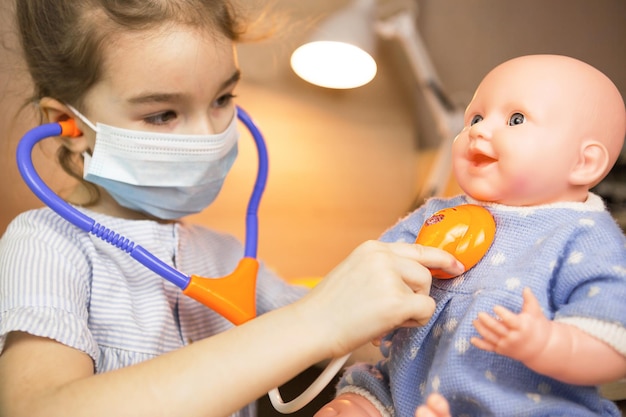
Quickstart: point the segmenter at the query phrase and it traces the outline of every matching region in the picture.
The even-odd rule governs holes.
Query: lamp
[[[374,21],[375,0],[356,0],[352,4],[333,15],[320,24],[307,42],[295,50],[291,57],[291,66],[298,76],[313,84],[324,87],[338,89],[348,89],[362,86],[370,82],[376,74],[377,68],[376,63],[373,57],[376,39],[372,28]]]
[[[431,61],[424,43],[417,29],[417,18],[415,10],[404,9],[384,19],[376,19],[377,5],[376,0],[356,0],[320,24],[311,37],[311,41],[296,49],[291,58],[291,66],[296,74],[310,83],[327,88],[355,88],[366,84],[376,76],[376,65],[374,60],[376,35],[389,40],[395,39],[400,43],[407,57],[419,89],[423,95],[433,117],[441,140],[434,164],[422,190],[416,201],[422,202],[424,198],[442,194],[447,186],[451,170],[451,162],[450,149],[455,136],[463,127],[464,109],[454,104],[447,96]],[[345,52],[337,53],[335,47]],[[362,71],[368,74],[363,76]]]

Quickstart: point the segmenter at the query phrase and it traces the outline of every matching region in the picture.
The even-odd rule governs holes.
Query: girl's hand
[[[335,341],[331,356],[338,357],[371,340],[399,326],[417,326],[425,324],[434,312],[435,302],[429,295],[432,278],[429,269],[441,269],[456,275],[463,273],[464,266],[444,250],[412,244],[368,241],[358,247],[303,299],[299,307],[306,323],[307,317],[314,317],[310,326],[325,326],[328,337]]]

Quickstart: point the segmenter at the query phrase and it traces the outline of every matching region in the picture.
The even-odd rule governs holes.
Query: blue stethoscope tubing
[[[191,276],[185,274],[167,264],[139,245],[97,222],[62,199],[48,187],[35,170],[32,159],[32,150],[37,143],[47,138],[62,135],[62,126],[58,123],[48,123],[33,128],[23,136],[18,145],[16,154],[18,169],[26,184],[39,199],[64,219],[80,229],[94,235],[125,252],[149,269],[177,286],[182,290],[186,289],[191,280]],[[237,116],[250,132],[257,147],[258,159],[258,172],[248,204],[246,215],[246,231],[244,257],[257,258],[258,232],[258,208],[267,182],[269,162],[267,148],[262,134],[249,115],[242,108],[236,107]],[[350,355],[334,359],[305,392],[291,401],[284,403],[277,388],[272,389],[268,394],[273,406],[281,413],[292,413],[302,408],[318,395],[322,390],[340,370]]]
[[[47,138],[61,135],[61,126],[57,123],[48,123],[36,127],[27,132],[22,138],[17,147],[17,163],[19,171],[25,182],[37,197],[60,216],[82,230],[94,235],[114,246],[126,252],[133,258],[151,270],[177,286],[183,290],[189,285],[191,277],[170,266],[139,245],[100,224],[62,199],[48,187],[35,170],[32,159],[32,148],[40,141]],[[258,172],[246,212],[246,232],[244,257],[257,258],[258,232],[258,208],[267,182],[269,161],[266,144],[260,131],[249,115],[242,108],[236,107],[237,116],[250,132],[256,144],[258,156]]]

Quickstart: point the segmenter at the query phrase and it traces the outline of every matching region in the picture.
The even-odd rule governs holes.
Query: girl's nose
[[[216,117],[204,117],[198,118],[196,123],[194,123],[194,128],[198,134],[210,135],[214,135],[219,134],[225,131],[228,127],[231,122],[233,117],[235,117],[235,113],[234,110],[232,114],[221,114]]]
[[[196,121],[193,126],[194,133],[201,135],[211,135],[219,133],[219,124],[214,120],[207,118]]]

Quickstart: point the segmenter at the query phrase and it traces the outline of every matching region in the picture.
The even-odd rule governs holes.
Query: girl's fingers
[[[405,258],[399,258],[395,264],[395,272],[402,278],[402,282],[406,285],[408,292],[427,295],[429,294],[432,281],[432,277],[430,272],[427,268],[411,259]]]
[[[413,253],[406,255],[410,258],[429,269],[439,269],[449,273],[454,276],[461,275],[464,271],[464,265],[449,253],[441,249],[432,247],[424,246],[416,244],[401,244],[403,245],[407,245]]]
[[[435,301],[429,296],[432,277],[430,269],[440,269],[455,275],[461,274],[464,270],[463,265],[450,254],[440,249],[413,244],[399,243],[391,243],[386,246],[393,255],[394,272],[400,276],[410,292],[408,296],[409,300],[405,305],[409,310],[410,319],[403,323],[403,327],[423,326],[430,320],[435,308]]]
[[[336,351],[345,351],[345,347],[356,342],[360,345],[399,326],[414,326],[423,325],[429,321],[435,309],[435,302],[429,295],[432,278],[429,268],[444,270],[456,274],[463,272],[463,267],[453,256],[442,250],[413,244],[399,243],[386,243],[378,241],[368,241],[358,247],[307,295],[308,305],[317,306],[317,314],[324,323],[331,323],[339,333],[337,338],[342,344]],[[364,332],[354,332],[355,325],[361,327]],[[352,338],[346,338],[345,333],[355,333]],[[367,335],[365,340],[359,339]]]
[[[437,269],[442,270],[456,276],[464,272],[464,266],[450,254],[440,249],[413,244],[399,243],[389,244],[389,250],[397,257],[396,262],[396,270],[403,278],[406,284],[416,292],[428,293],[432,279],[430,269]]]
[[[411,298],[410,302],[411,310],[409,314],[410,319],[404,322],[401,326],[404,327],[412,327],[423,326],[428,323],[435,310],[436,304],[433,298],[427,295],[419,294],[414,294]]]

